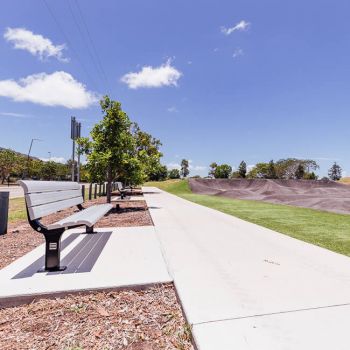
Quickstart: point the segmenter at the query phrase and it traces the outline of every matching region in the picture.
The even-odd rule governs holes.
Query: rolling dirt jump
[[[189,179],[190,189],[195,193],[200,194],[213,195],[239,199],[265,201],[271,203],[291,205],[345,214],[350,214],[350,186],[330,181],[302,180],[281,180],[259,179]]]

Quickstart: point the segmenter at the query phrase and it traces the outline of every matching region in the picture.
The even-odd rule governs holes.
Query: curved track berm
[[[350,213],[350,186],[330,181],[298,180],[281,180],[259,179],[190,179],[189,182],[192,192],[199,194],[203,194],[221,196],[232,198],[263,201],[280,204],[284,204],[348,214]]]

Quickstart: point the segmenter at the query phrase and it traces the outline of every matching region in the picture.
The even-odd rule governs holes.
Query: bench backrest
[[[24,191],[26,204],[28,209],[29,215],[31,220],[37,219],[67,208],[83,203],[83,200],[81,188],[79,184],[75,182],[42,181],[21,181],[18,182],[22,187]]]

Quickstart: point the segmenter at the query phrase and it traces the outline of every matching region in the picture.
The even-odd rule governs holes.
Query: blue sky
[[[26,153],[32,137],[44,140],[33,145],[33,155],[44,158],[51,152],[52,157],[69,159],[71,151],[69,132],[71,115],[82,121],[83,133],[87,135],[93,124],[102,117],[96,99],[107,92],[114,99],[119,100],[130,117],[163,142],[164,163],[175,166],[183,157],[192,160],[191,174],[207,174],[207,165],[214,161],[237,166],[243,159],[250,165],[263,161],[288,157],[314,158],[321,165],[320,174],[324,175],[333,161],[337,161],[349,175],[350,97],[350,39],[350,1],[282,1],[278,0],[254,1],[103,1],[59,1],[5,1],[1,2],[0,23],[0,145]]]

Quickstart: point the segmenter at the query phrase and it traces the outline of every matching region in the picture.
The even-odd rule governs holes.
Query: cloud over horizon
[[[248,30],[251,24],[251,23],[248,22],[244,20],[239,21],[237,24],[232,27],[228,28],[224,27],[221,27],[221,32],[226,35],[229,35],[236,31],[244,31]]]
[[[147,88],[157,88],[165,86],[177,86],[178,81],[183,74],[173,66],[172,67],[170,58],[166,63],[158,67],[146,66],[142,67],[141,71],[137,72],[130,72],[124,75],[121,79],[123,83],[127,84],[130,89]]]
[[[4,39],[9,42],[13,44],[13,48],[16,49],[26,50],[34,56],[38,56],[41,61],[50,57],[54,57],[60,61],[65,62],[69,61],[69,59],[63,56],[63,51],[66,47],[66,44],[58,45],[54,45],[51,40],[39,34],[35,34],[31,31],[24,28],[7,28],[4,33]]]
[[[63,71],[57,71],[51,74],[41,73],[30,75],[17,81],[12,79],[4,80],[0,80],[0,96],[9,98],[17,102],[29,102],[47,106],[60,106],[72,109],[81,109],[86,108],[97,102],[98,98],[97,94],[87,90],[86,86],[73,78],[70,74]]]

